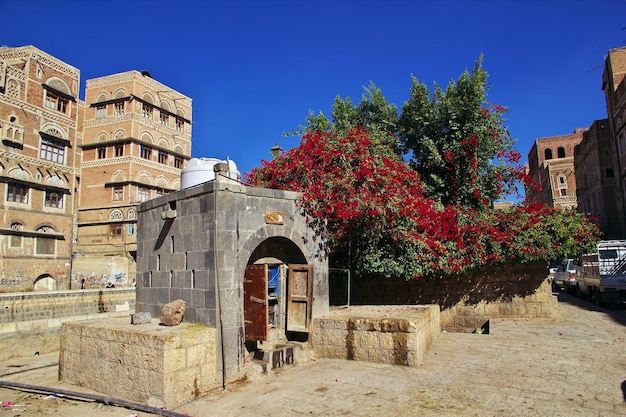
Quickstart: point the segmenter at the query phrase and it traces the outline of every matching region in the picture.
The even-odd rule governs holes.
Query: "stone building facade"
[[[533,145],[528,155],[528,166],[527,173],[538,187],[526,187],[526,197],[552,208],[577,208],[576,179],[574,167],[574,149],[583,140],[583,134],[589,129],[583,128],[577,128],[570,134],[537,139]]]
[[[80,100],[80,70],[32,46],[16,48],[0,48],[0,286],[0,292],[80,288],[84,278],[86,287],[104,287],[109,280],[119,286],[134,285],[135,271],[137,208],[142,201],[179,189],[181,172],[191,155],[191,133],[192,99],[151,78],[147,72],[132,71],[86,80],[85,101]]]
[[[141,202],[179,189],[181,171],[191,154],[191,124],[192,100],[153,79],[147,72],[130,71],[86,81],[84,133],[81,186],[82,192],[78,214],[77,244],[74,251],[81,255],[74,260],[73,279],[77,281],[96,277],[96,286],[106,279],[117,285],[132,285],[135,275],[137,207]]]
[[[622,227],[620,215],[617,206],[616,195],[617,191],[616,172],[614,168],[615,157],[614,146],[614,140],[610,131],[608,119],[594,121],[588,131],[584,132],[582,141],[575,149],[575,170],[577,190],[578,211],[589,214],[597,220],[605,239],[620,239]]]
[[[79,100],[80,70],[32,46],[17,48],[0,48],[0,55],[0,255],[0,291],[7,292],[25,289],[45,289],[68,288],[71,260],[72,242],[75,238],[74,217],[78,204],[81,151],[81,121],[82,104]]]
[[[626,238],[626,46],[609,50],[606,60],[602,80],[602,90],[604,91],[609,125],[612,137],[613,167],[615,175],[615,191],[614,195],[621,225],[621,238]]]

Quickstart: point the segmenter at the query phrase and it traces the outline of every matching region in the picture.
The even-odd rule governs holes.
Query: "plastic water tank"
[[[215,179],[214,166],[219,163],[226,163],[229,168],[227,174],[229,178],[236,180],[240,180],[240,174],[234,161],[230,160],[225,161],[215,158],[191,158],[181,173],[181,189],[189,188]]]

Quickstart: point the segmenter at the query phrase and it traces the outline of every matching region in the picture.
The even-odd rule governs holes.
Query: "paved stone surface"
[[[559,293],[559,317],[553,320],[491,320],[489,334],[442,333],[438,336],[420,367],[410,367],[324,359],[282,369],[249,382],[229,385],[227,389],[174,409],[179,413],[194,416],[270,416],[274,417],[308,415],[323,416],[577,416],[626,417],[626,309],[607,310],[565,294]],[[64,401],[54,409],[54,415],[73,416],[84,407],[89,414],[125,417],[131,415],[146,416],[150,414],[118,408],[86,403],[77,406],[74,401]],[[25,383],[54,386],[77,391],[82,388],[58,383],[55,366],[0,377],[4,380],[21,381]],[[0,389],[0,402],[19,395],[19,391]],[[0,367],[0,376],[4,370],[16,369],[15,364],[3,363]],[[27,409],[7,415],[31,416]],[[36,360],[42,363],[52,358],[44,356]],[[35,399],[31,397],[31,411],[37,406]]]

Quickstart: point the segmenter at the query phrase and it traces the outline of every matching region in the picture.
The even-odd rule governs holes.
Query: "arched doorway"
[[[246,342],[263,342],[278,343],[287,340],[306,340],[310,329],[312,298],[313,267],[307,264],[305,256],[295,243],[285,237],[273,237],[265,240],[257,246],[250,256],[245,271],[243,283],[244,293],[244,325]]]
[[[47,274],[43,274],[38,277],[37,278],[34,283],[34,291],[52,291],[56,289],[56,281],[51,275]]]

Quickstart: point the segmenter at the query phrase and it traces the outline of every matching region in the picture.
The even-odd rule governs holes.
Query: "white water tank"
[[[227,177],[234,180],[239,181],[240,179],[240,174],[234,161],[229,159],[225,161],[215,158],[206,158],[191,158],[181,173],[181,190],[195,186],[215,179],[215,174],[214,167],[216,164],[223,163],[228,165]]]

